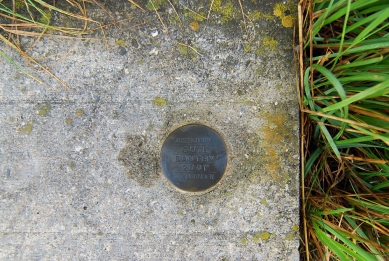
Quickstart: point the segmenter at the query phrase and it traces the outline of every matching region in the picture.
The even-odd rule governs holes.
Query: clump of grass
[[[299,91],[300,95],[302,142],[302,235],[301,256],[302,260],[388,260],[389,256],[389,104],[389,10],[387,0],[319,0],[301,0],[299,6],[299,25],[300,29],[299,52],[301,82]]]

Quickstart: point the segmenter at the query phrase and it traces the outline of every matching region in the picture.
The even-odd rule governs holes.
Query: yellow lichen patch
[[[72,124],[73,120],[71,118],[67,118],[65,121],[66,124],[68,125]]]
[[[284,16],[282,19],[282,25],[287,28],[289,28],[293,26],[293,22],[294,20],[292,15],[286,15],[288,16]]]
[[[259,243],[259,237],[255,236],[253,238],[253,242],[257,243],[258,241]]]
[[[280,17],[280,18],[284,16],[284,12],[287,10],[288,10],[286,5],[282,3],[276,3],[275,7],[274,5],[273,13],[275,16]]]
[[[165,107],[167,103],[166,100],[158,96],[154,98],[152,102],[154,106],[161,107]]]
[[[230,21],[237,17],[239,14],[239,9],[234,8],[234,5],[233,5],[231,0],[228,0],[223,6],[222,4],[222,0],[215,0],[213,3],[211,10],[214,11],[214,12],[222,15],[221,20],[222,23],[225,23]]]
[[[293,233],[292,232],[287,234],[286,233],[285,239],[288,241],[292,241],[295,237]]]
[[[265,36],[262,41],[263,46],[268,48],[272,50],[276,50],[278,47],[278,43],[274,38],[269,36]]]
[[[120,40],[116,40],[115,44],[116,42],[116,45],[124,47],[126,46],[126,44],[125,40],[124,40],[118,39]]]
[[[245,44],[243,48],[244,51],[246,52],[250,52],[251,50],[251,48],[250,44]]]
[[[292,230],[296,232],[297,231],[299,230],[299,226],[297,225],[293,225],[292,228]]]
[[[279,3],[275,4],[273,11],[273,14],[281,19],[281,22],[284,27],[289,28],[293,26],[293,24],[295,17],[287,13],[295,13],[296,11],[296,5],[292,3],[294,2],[288,1],[289,2],[285,4],[283,3]]]
[[[262,140],[261,146],[264,148],[264,154],[262,157],[263,164],[268,174],[263,178],[269,181],[286,182],[289,178],[287,173],[283,173],[282,169],[284,164],[280,159],[281,148],[285,146],[283,139],[287,135],[289,131],[286,125],[287,123],[287,116],[282,113],[264,113],[264,119],[268,122],[259,129]]]
[[[189,24],[190,28],[194,31],[198,31],[199,30],[199,26],[198,22],[194,21]]]
[[[242,237],[241,239],[241,243],[244,245],[246,245],[248,241],[246,237]]]
[[[31,133],[33,125],[32,127],[32,124],[28,123],[24,125],[21,129],[22,132],[27,134]]]
[[[50,111],[51,107],[49,104],[43,104],[38,110],[37,114],[42,117],[48,115],[46,114]]]
[[[84,115],[84,111],[81,109],[77,109],[75,112],[75,116],[80,117],[82,117]]]
[[[265,231],[264,232],[260,232],[259,234],[258,232],[254,235],[262,239],[263,240],[269,240],[269,239],[271,235],[269,232]]]

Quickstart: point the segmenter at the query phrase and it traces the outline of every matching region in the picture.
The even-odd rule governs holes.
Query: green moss
[[[153,128],[153,124],[150,123],[147,128],[148,131],[151,131]]]
[[[15,9],[18,10],[25,8],[26,8],[26,5],[24,0],[15,0]]]
[[[263,73],[264,71],[262,67],[258,67],[257,70],[257,75],[259,76],[263,76]]]
[[[270,13],[266,13],[261,16],[266,20],[273,20],[274,18],[274,16]]]
[[[102,230],[101,232],[100,230],[97,234],[97,236],[102,236],[103,234]]]
[[[253,22],[255,22],[261,19],[262,18],[262,14],[257,10],[255,10],[249,13],[249,19]]]
[[[48,115],[46,114],[50,111],[51,107],[50,105],[46,103],[39,107],[37,114],[42,117]]]
[[[195,225],[195,220],[193,218],[190,222],[191,225]]]
[[[22,132],[27,134],[31,133],[33,126],[32,124],[28,123],[24,125],[21,129]]]
[[[80,117],[82,117],[84,115],[84,111],[81,109],[77,109],[75,112],[75,116]]]
[[[189,54],[189,48],[185,46],[181,45],[178,45],[177,49],[181,54],[185,56]]]
[[[192,49],[193,47],[195,50],[196,45],[195,47],[193,44],[192,48],[189,48],[189,47],[181,45],[178,45],[177,48],[178,52],[186,58],[189,59],[196,60],[197,56],[197,53]]]
[[[154,98],[152,102],[154,106],[159,107],[165,107],[167,103],[168,102],[164,99],[158,96]]]
[[[195,13],[193,12],[187,11],[184,13],[184,17],[189,18],[198,22],[201,22],[205,20],[207,15],[206,12]]]
[[[19,90],[23,93],[27,92],[26,91],[26,88],[24,87],[23,87]]]
[[[240,240],[243,245],[246,245],[248,241],[246,237],[242,237],[241,240]]]
[[[43,12],[41,17],[37,20],[41,23],[45,24],[49,24],[52,17],[52,12],[48,10]]]
[[[146,4],[146,8],[151,11],[153,11],[161,9],[161,7],[163,7],[166,1],[164,0],[148,0],[148,3]]]

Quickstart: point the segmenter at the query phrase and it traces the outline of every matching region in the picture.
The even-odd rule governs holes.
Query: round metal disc
[[[212,129],[203,125],[194,124],[181,127],[172,132],[167,138],[162,146],[161,157],[161,164],[163,172],[167,179],[175,186],[181,190],[191,192],[198,192],[206,190],[216,185],[222,178],[226,169],[227,163],[227,151],[225,143],[219,135]]]

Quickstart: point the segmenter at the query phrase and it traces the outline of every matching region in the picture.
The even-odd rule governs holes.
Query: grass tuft
[[[300,97],[302,141],[302,235],[301,256],[302,260],[389,260],[389,253],[389,120],[389,7],[386,0],[321,0],[301,0],[299,4],[299,54],[301,83],[299,89]]]

